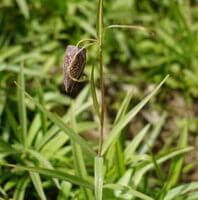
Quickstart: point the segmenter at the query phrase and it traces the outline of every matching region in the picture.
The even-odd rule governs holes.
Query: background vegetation
[[[119,120],[124,119],[134,106],[153,90],[168,73],[170,76],[158,93],[124,128],[110,147],[105,155],[104,199],[150,199],[142,195],[142,193],[154,199],[163,199],[194,200],[198,199],[198,172],[197,168],[198,128],[198,106],[197,102],[198,96],[198,4],[198,0],[144,0],[140,1],[132,0],[109,0],[104,2],[104,8],[105,24],[137,24],[142,25],[154,31],[156,35],[152,36],[140,31],[126,30],[110,30],[105,36],[104,56],[105,72],[105,99],[106,103],[105,122],[106,136]],[[97,0],[59,0],[55,1],[43,0],[0,0],[0,163],[2,163],[0,170],[0,199],[73,199],[93,199],[92,185],[94,173],[93,158],[75,143],[81,141],[79,137],[70,139],[69,134],[78,133],[84,137],[93,149],[97,151],[98,129],[98,120],[92,105],[89,83],[80,83],[72,96],[66,95],[64,91],[62,66],[65,49],[68,44],[74,45],[80,40],[85,38],[96,37],[95,28],[96,22]],[[95,63],[95,75],[96,91],[99,91],[99,68],[97,64],[97,48],[91,47],[88,51],[88,59],[85,71],[86,76],[90,79],[92,64]],[[31,171],[22,171],[16,168],[11,169],[2,165],[8,163],[26,166],[42,167],[56,170],[51,172]],[[61,129],[61,119],[50,113],[58,114],[68,126]],[[68,173],[84,179],[79,180],[72,177],[70,181]],[[36,100],[24,95],[23,88]],[[62,180],[48,178],[50,172],[52,177]],[[34,172],[39,172],[46,175],[40,175]],[[184,157],[183,153],[190,151]],[[18,89],[15,82],[19,83]],[[64,132],[69,132],[67,136]]]

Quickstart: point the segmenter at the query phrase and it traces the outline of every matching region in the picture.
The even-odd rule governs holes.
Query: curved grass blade
[[[28,152],[34,157],[41,163],[42,163],[43,166],[49,169],[53,169],[52,170],[54,169],[50,162],[43,156],[38,152],[33,150],[28,149],[27,152]],[[58,188],[60,189],[60,185],[58,180],[54,178],[53,179],[53,180],[57,187]]]
[[[157,87],[147,96],[137,105],[130,111],[126,114],[124,118],[121,120],[115,125],[105,141],[103,145],[102,156],[106,152],[110,145],[114,143],[116,139],[119,135],[120,132],[133,118],[144,106],[156,93],[159,89],[164,83],[167,80],[168,76],[168,74]]]
[[[193,182],[191,183],[185,184],[174,188],[170,190],[164,199],[165,200],[170,200],[175,199],[175,197],[186,194],[187,193],[193,190],[197,190],[198,188],[198,182]]]
[[[148,131],[150,127],[150,124],[149,124],[145,126],[137,135],[127,147],[124,152],[125,160],[126,161],[130,159],[135,152],[137,148],[143,139],[145,135]]]
[[[154,199],[150,197],[145,194],[142,193],[127,186],[124,186],[116,184],[107,184],[103,186],[105,187],[103,188],[106,188],[111,189],[116,191],[120,191],[125,194],[127,193],[134,196],[144,200],[154,200]]]
[[[49,78],[49,75],[45,74],[47,73],[42,73],[42,71],[39,71],[38,68],[34,69],[25,68],[24,70],[24,74],[26,75],[40,77],[47,79],[45,78]],[[20,72],[20,66],[16,65],[8,65],[7,63],[5,64],[0,65],[0,72],[3,71],[7,71],[16,72],[16,73]]]
[[[23,166],[8,164],[0,164],[3,166],[12,167],[14,168],[28,171],[33,172],[39,173],[50,177],[55,178],[62,180],[67,181],[76,185],[82,186],[85,187],[92,189],[93,189],[93,184],[79,177],[69,174],[66,173],[61,171],[56,170],[52,170],[43,168],[35,167]]]
[[[114,122],[114,124],[118,123],[124,116],[127,110],[132,97],[132,90],[129,92],[128,93],[124,99],[124,100],[116,116],[116,118]]]
[[[85,88],[78,96],[74,103],[75,105],[75,116],[78,116],[81,112],[85,111],[88,107],[92,106],[92,102],[91,101],[85,102],[87,100],[88,92],[89,94],[89,89],[90,88],[86,87]],[[55,135],[60,131],[60,128],[55,125],[53,125],[52,128],[50,128],[46,134],[39,143],[36,147],[37,150],[39,150]],[[67,123],[70,121],[71,118],[70,115],[70,108],[66,115],[65,114],[62,118],[66,124]]]
[[[26,147],[27,149],[27,119],[26,114],[25,97],[25,84],[24,71],[24,67],[22,63],[20,66],[20,71],[18,77],[18,81],[21,87],[17,89],[18,97],[18,103],[19,115],[21,130],[21,139],[23,143],[25,149]]]
[[[16,150],[12,147],[11,147],[9,143],[5,142],[4,140],[0,138],[0,153],[16,153]]]
[[[27,2],[25,1],[27,0],[16,0],[17,3],[21,11],[26,19],[28,19],[30,16]]]
[[[88,155],[94,156],[95,154],[95,153],[88,143],[80,136],[75,133],[71,128],[67,126],[61,118],[54,114],[49,111],[39,103],[31,97],[28,93],[24,92],[27,97],[31,100],[31,102],[35,104],[44,114],[60,128],[65,133],[72,139],[80,145],[88,153],[90,154]],[[19,87],[21,90],[20,86]]]
[[[28,185],[30,181],[29,177],[24,177],[20,179],[16,187],[14,194],[14,199],[19,200],[24,200],[25,192]]]
[[[119,28],[124,29],[134,29],[138,30],[143,31],[150,34],[150,35],[154,35],[154,32],[142,26],[134,25],[109,25],[111,26],[107,26],[105,29]]]
[[[43,190],[41,179],[39,174],[38,173],[30,172],[29,173],[31,178],[35,189],[37,192],[41,200],[45,200],[47,199]]]
[[[163,113],[162,116],[159,121],[153,129],[150,135],[150,136],[143,145],[140,150],[140,153],[146,153],[149,149],[150,147],[151,149],[156,139],[160,133],[161,130],[165,122],[167,115],[166,113]]]
[[[178,150],[178,148],[167,152],[162,155],[158,156],[156,156],[156,162],[158,165],[176,156],[187,152],[193,150],[193,147],[188,147],[184,148],[179,148]],[[144,163],[144,162],[139,164],[137,167],[136,173],[135,173],[133,177],[134,181],[134,185],[137,186],[140,182],[143,176],[147,171],[151,170],[154,166],[154,165],[151,160],[151,162],[149,164],[148,162]]]

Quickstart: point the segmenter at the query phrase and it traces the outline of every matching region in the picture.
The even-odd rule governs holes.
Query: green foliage
[[[188,169],[195,168],[194,162],[186,165],[184,158],[194,148],[187,145],[191,130],[197,135],[196,119],[185,119],[183,124],[173,122],[176,129],[183,129],[177,142],[174,132],[164,143],[162,147],[156,146],[156,142],[162,135],[163,129],[167,127],[167,115],[169,118],[172,112],[165,112],[165,100],[169,95],[166,91],[171,88],[179,91],[192,101],[198,97],[197,88],[198,65],[197,30],[197,14],[198,6],[196,2],[188,0],[155,1],[115,0],[104,1],[104,25],[102,19],[102,10],[97,8],[98,0],[72,0],[68,1],[28,0],[1,0],[0,5],[0,152],[0,199],[22,199],[93,200],[95,195],[96,200],[108,200],[112,199],[121,200],[157,199],[164,200],[194,200],[198,198],[198,182],[181,183],[181,178]],[[98,134],[101,102],[97,98],[99,71],[97,62],[97,50],[94,46],[88,53],[88,60],[85,73],[91,81],[73,98],[65,94],[63,86],[62,63],[66,44],[75,44],[82,38],[100,38],[104,35],[104,77],[106,88],[105,94],[108,98],[106,106],[107,112],[105,124],[105,130],[108,134],[104,142],[102,152],[104,157],[96,157],[98,146],[90,137],[96,138]],[[107,29],[101,37],[103,26],[107,27],[111,24],[142,24],[156,33],[151,37],[139,31],[130,30],[126,31]],[[154,124],[151,120],[141,120],[140,114],[146,105],[150,108],[159,108],[161,115]],[[140,119],[144,124],[132,139],[128,140],[131,123],[134,119]],[[136,89],[142,84],[147,87],[151,83],[155,84],[154,90],[138,95]],[[129,92],[122,92],[126,87]],[[99,19],[96,23],[96,12]],[[103,5],[101,0],[98,5]],[[170,74],[168,80],[166,74]],[[156,94],[156,100],[152,100]],[[169,170],[166,174],[164,169]]]

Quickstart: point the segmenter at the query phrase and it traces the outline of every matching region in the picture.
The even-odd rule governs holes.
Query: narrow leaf
[[[86,166],[84,160],[83,153],[81,147],[72,140],[71,141],[72,149],[74,162],[75,174],[80,177],[84,178],[86,181],[87,177],[87,173]],[[81,188],[82,192],[84,196],[84,199],[91,200],[93,199],[92,194],[91,194],[89,189],[82,187]],[[72,108],[71,112],[72,120],[72,127],[74,127],[74,130],[77,131],[77,127],[78,127],[74,113],[74,105],[72,102]]]
[[[186,194],[187,193],[193,190],[197,190],[198,188],[198,182],[193,182],[191,183],[186,184],[182,185],[181,185],[170,190],[164,199],[165,200],[170,200],[175,199],[175,197]]]
[[[127,147],[124,152],[125,159],[126,161],[130,159],[135,152],[137,148],[143,139],[145,135],[148,131],[150,127],[150,124],[149,124],[145,126],[137,135]]]
[[[103,158],[101,157],[95,157],[95,165],[94,163],[95,167],[95,200],[102,200],[103,192]]]
[[[167,189],[168,190],[177,184],[178,179],[179,179],[182,168],[183,163],[184,159],[184,155],[178,155],[178,156],[174,158],[171,164],[168,176],[167,187],[166,185]],[[187,124],[187,120],[185,120],[183,133],[181,134],[179,139],[178,148],[183,148],[187,146],[188,129]]]
[[[75,133],[72,129],[65,124],[61,118],[56,115],[55,115],[42,106],[42,105],[32,98],[29,94],[25,92],[25,94],[31,101],[33,103],[51,120],[52,121],[65,133],[72,139],[80,145],[85,150],[92,156],[96,155],[95,154],[95,153],[88,143],[80,136]]]
[[[164,83],[167,80],[168,76],[166,76],[162,82],[146,97],[137,105],[130,111],[126,114],[126,115],[120,122],[115,125],[105,141],[103,145],[103,149],[102,154],[103,156],[104,154],[112,143],[114,143],[114,142],[119,135],[120,132],[133,118],[144,106],[156,93],[159,89]]]
[[[8,164],[2,164],[3,166],[12,167],[14,168],[28,171],[33,172],[39,173],[50,177],[55,178],[62,180],[67,181],[76,185],[78,185],[92,189],[93,189],[93,184],[90,183],[79,177],[69,174],[66,173],[61,171],[56,170],[52,170],[48,169],[35,167],[23,166]]]
[[[135,196],[136,197],[137,197],[144,200],[154,200],[154,199],[150,197],[145,194],[142,193],[127,186],[124,186],[116,184],[108,184],[104,185],[104,188],[113,189],[111,190],[121,191],[126,194],[127,193]]]
[[[54,169],[50,162],[43,156],[38,152],[33,150],[28,149],[27,151],[41,163],[45,168],[52,169],[52,170]],[[57,179],[53,178],[53,180],[57,187],[60,188],[60,187],[59,183]]]
[[[14,199],[19,200],[24,200],[25,192],[28,185],[30,181],[29,177],[24,177],[19,180],[14,193]]]
[[[172,150],[167,152],[162,155],[157,156],[156,159],[157,164],[160,164],[176,156],[187,152],[192,150],[194,148],[190,147],[185,147],[187,148],[181,148]],[[137,172],[135,173],[133,178],[135,186],[137,186],[140,182],[142,178],[143,175],[148,171],[152,169],[153,169],[154,165],[151,161],[151,163],[145,162],[147,163],[142,162],[144,163],[140,163],[139,166],[136,167],[139,168],[135,171]]]
[[[140,153],[146,153],[149,149],[150,147],[151,149],[156,139],[160,133],[161,130],[165,122],[167,115],[166,113],[163,113],[159,121],[158,123],[157,121],[157,123],[153,129],[149,137],[143,145],[140,150]]]
[[[43,190],[42,184],[41,182],[40,175],[38,173],[30,172],[29,173],[33,183],[34,187],[36,190],[41,200],[45,200],[47,199]]]
[[[27,145],[27,122],[26,113],[25,98],[25,94],[24,96],[25,90],[25,82],[24,73],[23,71],[24,67],[22,63],[20,66],[20,71],[18,77],[18,81],[21,87],[20,86],[20,90],[18,87],[18,103],[19,115],[21,130],[21,137],[23,144],[26,149]]]

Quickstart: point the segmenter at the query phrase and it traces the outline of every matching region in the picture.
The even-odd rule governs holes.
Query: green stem
[[[98,155],[100,158],[102,151],[103,140],[104,124],[104,111],[105,107],[104,94],[104,84],[103,67],[103,0],[101,0],[99,6],[99,33],[98,37],[99,41],[99,55],[100,73],[100,80],[101,98],[101,112],[100,125],[100,129],[99,146]]]

